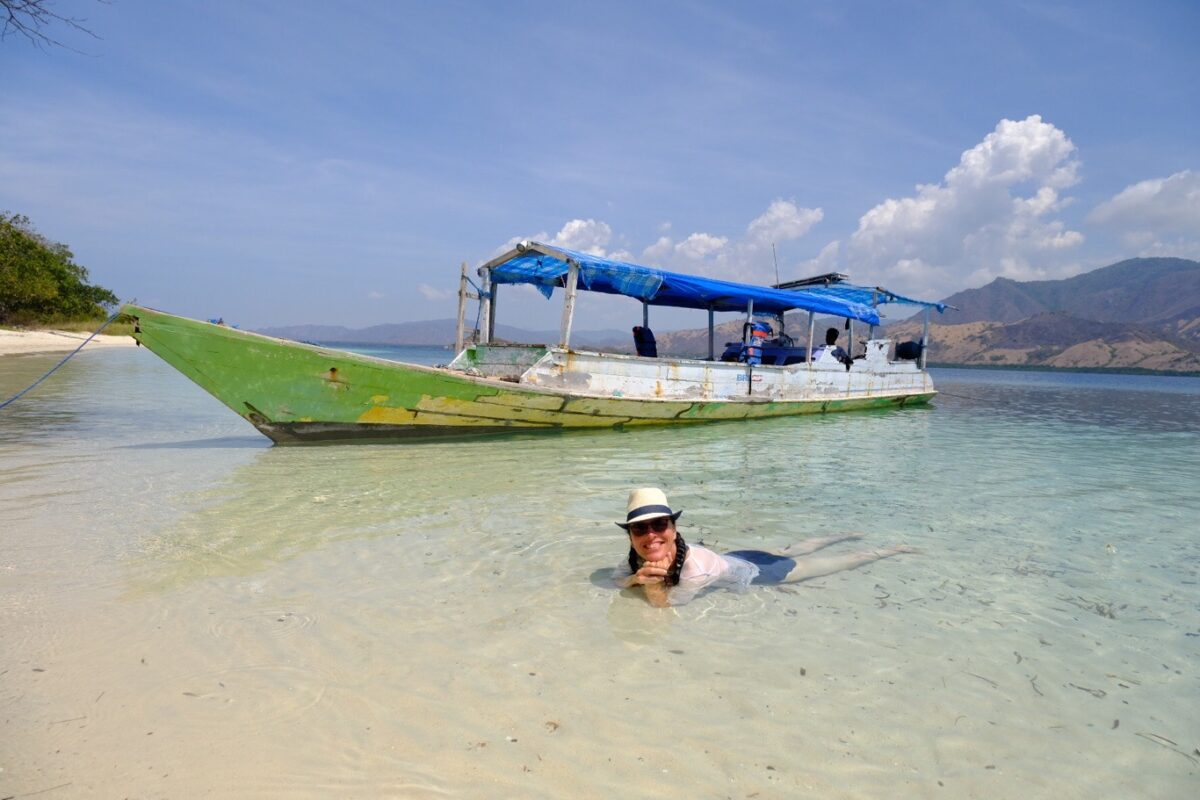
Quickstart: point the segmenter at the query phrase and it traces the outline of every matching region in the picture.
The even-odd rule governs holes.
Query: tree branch
[[[95,33],[85,26],[87,19],[66,16],[57,12],[52,8],[54,0],[0,0],[0,12],[3,16],[3,26],[0,30],[0,41],[16,34],[22,36],[38,48],[43,49],[47,46],[54,46],[78,52],[45,31],[55,25],[63,25],[96,39],[100,39]],[[107,2],[107,0],[97,0],[97,2]]]

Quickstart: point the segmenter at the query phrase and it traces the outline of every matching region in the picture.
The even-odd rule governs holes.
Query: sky
[[[60,25],[46,31],[64,46],[37,47],[12,32],[0,42],[0,211],[25,214],[44,237],[67,244],[94,281],[126,299],[195,318],[222,317],[248,328],[308,323],[352,326],[455,317],[460,263],[474,267],[528,238],[663,268],[760,284],[834,271],[911,296],[935,300],[1004,277],[1025,281],[1066,277],[1136,256],[1200,257],[1200,7],[1196,0],[1121,2],[667,2],[431,2],[199,0],[49,0],[57,13],[80,19],[94,37]],[[497,321],[528,328],[556,327],[561,304],[524,287],[504,288]],[[581,297],[576,328],[620,328],[640,323],[641,305],[625,298]],[[672,310],[656,327],[703,327]]]

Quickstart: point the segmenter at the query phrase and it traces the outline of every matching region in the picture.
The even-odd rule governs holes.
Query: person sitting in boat
[[[654,335],[650,328],[642,326],[633,326],[632,331],[635,343],[635,348],[637,355],[643,357],[658,358],[656,340]]]
[[[826,330],[825,345],[825,349],[830,350],[833,357],[849,369],[852,364],[852,359],[849,353],[841,347],[836,344],[840,332],[835,327],[831,327]]]
[[[812,553],[837,542],[861,538],[861,534],[849,533],[805,540],[777,551],[739,550],[721,554],[700,545],[686,543],[675,527],[682,512],[672,510],[662,489],[656,488],[639,488],[632,491],[628,499],[626,521],[615,523],[628,532],[630,544],[628,555],[613,572],[613,581],[620,588],[643,587],[647,599],[652,605],[663,607],[687,603],[703,590],[725,588],[740,592],[752,585],[775,585],[819,577],[854,568],[890,556],[918,551],[903,545],[832,556],[807,558]]]

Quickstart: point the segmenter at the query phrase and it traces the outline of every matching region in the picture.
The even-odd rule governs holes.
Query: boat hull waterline
[[[936,394],[926,373],[910,365],[898,365],[891,374],[853,373],[824,364],[769,367],[685,359],[653,359],[539,347],[510,348],[510,355],[490,362],[505,348],[468,348],[447,368],[402,363],[252,333],[135,306],[121,309],[136,320],[134,338],[277,443],[356,441],[395,441],[546,430],[606,429],[763,418],[924,404]]]

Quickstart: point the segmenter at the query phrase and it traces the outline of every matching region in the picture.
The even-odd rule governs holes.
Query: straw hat
[[[619,527],[628,530],[630,524],[660,517],[667,516],[674,521],[682,514],[682,510],[673,512],[669,505],[665,494],[661,489],[651,487],[631,490],[627,505],[627,516],[625,522],[616,522]]]

